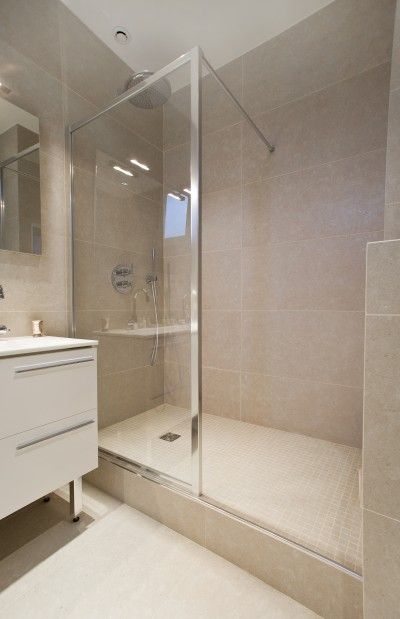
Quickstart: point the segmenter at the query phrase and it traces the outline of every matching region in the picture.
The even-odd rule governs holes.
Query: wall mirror
[[[41,214],[40,191],[39,134],[39,119],[31,114],[4,99],[0,98],[0,249],[37,254],[41,254]]]

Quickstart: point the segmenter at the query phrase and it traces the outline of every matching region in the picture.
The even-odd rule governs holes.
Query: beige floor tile
[[[218,619],[261,619],[267,617],[278,619],[310,619],[318,615],[218,556],[126,505],[107,504],[108,499],[100,498],[97,492],[97,513],[103,501],[103,517],[89,526],[82,526],[78,537],[66,536],[65,530],[77,531],[77,525],[63,521],[63,532],[49,520],[47,529],[0,562],[0,576],[13,574],[0,596],[0,614],[18,619],[24,617],[125,617],[171,618]],[[29,511],[20,522],[20,527],[29,522]],[[24,562],[30,557],[30,570],[24,570]]]

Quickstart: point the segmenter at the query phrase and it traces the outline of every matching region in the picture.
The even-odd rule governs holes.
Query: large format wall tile
[[[284,377],[318,381],[361,388],[363,379],[363,355],[364,317],[362,312],[308,311],[244,311],[243,315],[242,336],[242,370]]]
[[[346,237],[334,237],[287,243],[278,243],[252,248],[243,249],[243,309],[282,309],[363,310],[365,302],[365,269],[366,243],[382,237],[384,233]]]
[[[236,419],[240,419],[240,373],[221,369],[203,367],[202,376],[202,409],[204,413],[208,413]]]
[[[218,310],[214,311],[205,310],[203,313],[203,365],[205,366],[230,370],[240,370],[241,333],[241,311],[222,311]]]
[[[367,316],[366,323],[365,382],[364,430],[363,502],[366,508],[400,519],[400,456],[398,447],[400,434],[400,407],[398,378],[400,374],[400,316],[382,316]]]
[[[63,119],[62,92],[62,86],[59,81],[40,68],[28,57],[24,56],[2,40],[0,40],[1,81],[12,90],[7,96],[7,100],[28,112],[39,118],[40,140],[41,150],[51,156],[55,156],[64,159],[65,143],[65,133]]]
[[[61,74],[60,39],[59,35],[58,8],[59,3],[52,0],[17,0],[3,0],[0,4],[0,38],[10,44],[19,52],[25,55],[27,63],[31,60],[50,74],[59,79]]]
[[[345,81],[333,85],[299,100],[257,117],[257,122],[260,128],[277,147],[275,152],[271,155],[251,128],[245,125],[244,134],[244,179],[248,182],[281,174],[352,156],[386,146],[388,93],[390,72],[390,64],[384,64]]]
[[[112,374],[103,375],[99,383],[99,427],[103,427],[123,420],[160,405],[163,401],[163,394],[164,390],[163,379],[163,365],[157,365],[152,367],[146,366]]]
[[[251,114],[258,114],[348,78],[390,60],[395,0],[336,0],[278,36],[266,42],[244,55],[244,105]]]
[[[214,192],[203,194],[202,205],[203,212],[202,233],[202,241],[203,251],[236,249],[241,247],[242,239],[242,190],[240,184],[236,186]]]
[[[400,242],[395,240],[368,244],[367,253],[367,280],[366,303],[366,314],[400,314],[400,291],[398,286],[394,285],[400,273]]]
[[[241,254],[240,250],[228,250],[203,253],[202,264],[203,287],[202,288],[202,301],[204,309],[210,309],[229,310],[241,308]]]
[[[208,192],[217,191],[237,184],[241,178],[241,164],[242,134],[241,123],[209,134],[204,137],[203,152],[203,188],[204,192]]]
[[[271,242],[306,239],[321,237],[352,234],[383,229],[383,205],[385,197],[385,149],[380,149],[373,152],[309,169],[245,185],[244,190],[243,221],[243,246],[256,246]]]
[[[398,616],[400,601],[399,593],[400,589],[400,522],[365,509],[363,515],[364,577],[364,619],[375,619],[380,618],[394,619]]]
[[[316,382],[290,379],[253,373],[243,373],[242,378],[241,419],[250,423],[263,425],[343,444],[361,447],[362,437],[362,423],[363,393],[362,388],[347,387]]]

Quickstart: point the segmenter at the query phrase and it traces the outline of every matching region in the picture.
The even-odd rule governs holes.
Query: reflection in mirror
[[[41,222],[40,189],[39,136],[39,119],[4,99],[0,99],[0,249],[39,254],[41,253]]]

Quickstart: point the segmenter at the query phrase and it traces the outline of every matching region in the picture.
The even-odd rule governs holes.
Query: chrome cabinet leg
[[[83,507],[82,492],[82,476],[69,483],[70,501],[70,514],[75,522],[79,521],[79,515],[82,511]]]

